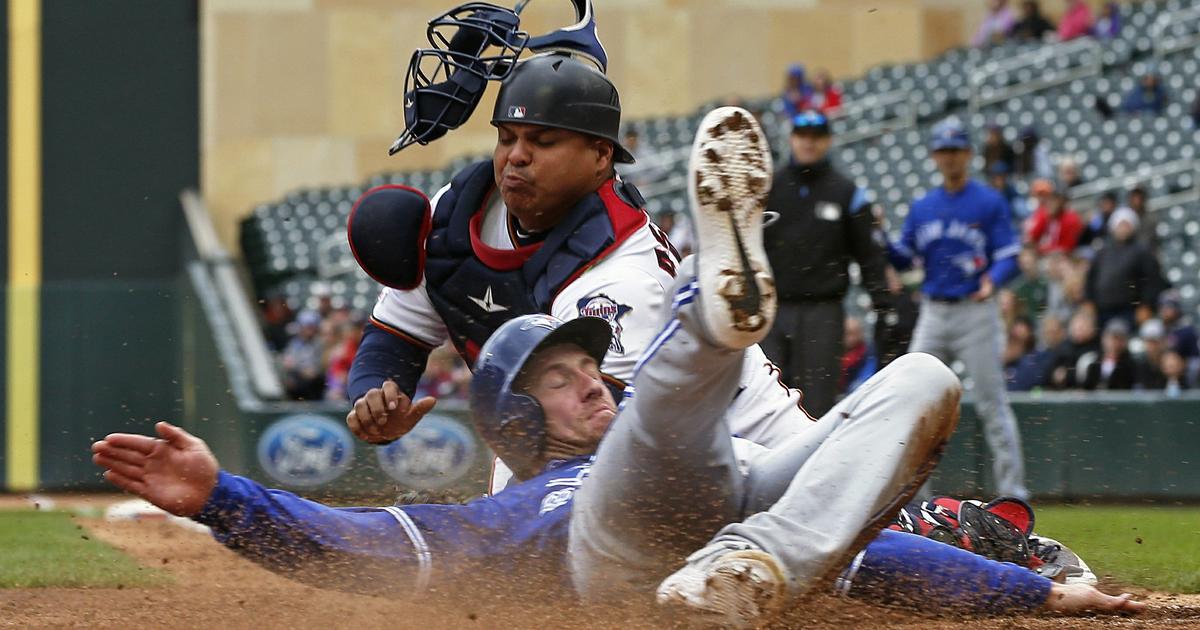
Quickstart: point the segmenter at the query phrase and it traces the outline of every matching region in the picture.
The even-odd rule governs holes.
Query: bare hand
[[[389,442],[405,435],[436,405],[436,398],[426,397],[413,402],[403,393],[395,382],[388,380],[379,388],[373,388],[355,402],[346,419],[347,426],[356,437],[370,443],[380,443]]]
[[[167,422],[159,422],[155,426],[159,439],[143,435],[120,433],[111,434],[92,445],[93,462],[105,468],[104,478],[121,489],[136,495],[177,516],[192,516],[200,512],[216,485],[219,467],[218,462],[204,441]]]
[[[1113,612],[1138,613],[1146,608],[1146,603],[1133,600],[1131,594],[1125,593],[1118,596],[1108,595],[1087,584],[1055,584],[1051,586],[1050,596],[1042,607],[1048,611],[1066,614],[1076,614],[1086,612]]]
[[[980,302],[984,301],[991,297],[994,290],[994,286],[989,275],[985,274],[981,276],[980,283],[980,288],[974,293],[970,297],[973,301]]]

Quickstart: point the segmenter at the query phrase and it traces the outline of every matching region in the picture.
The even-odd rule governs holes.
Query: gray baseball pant
[[[792,591],[801,592],[835,572],[886,523],[926,476],[956,424],[961,386],[952,371],[931,355],[905,355],[869,380],[818,421],[809,421],[797,407],[793,412],[809,426],[774,449],[753,459],[745,476],[738,471],[725,414],[739,384],[743,351],[719,347],[704,338],[693,283],[674,295],[677,313],[646,353],[634,378],[636,393],[628,397],[599,447],[588,479],[576,493],[570,525],[569,558],[575,588],[588,602],[651,596],[658,582],[681,566],[689,555],[717,538],[746,539],[778,558],[789,574]]]
[[[1017,421],[1009,403],[1002,368],[1002,351],[1005,335],[995,299],[979,302],[968,300],[953,303],[937,302],[924,297],[909,350],[932,354],[948,364],[958,358],[975,384],[972,391],[976,412],[983,422],[985,439],[993,458],[993,469],[997,493],[1028,500],[1030,494],[1025,485],[1022,445]]]

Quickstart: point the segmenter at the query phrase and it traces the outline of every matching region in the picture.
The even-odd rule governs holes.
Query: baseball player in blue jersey
[[[740,380],[744,352],[769,331],[775,308],[773,281],[760,241],[762,204],[770,178],[770,155],[761,129],[744,109],[720,108],[701,121],[690,176],[699,254],[681,267],[662,328],[636,368],[633,383],[618,408],[599,371],[614,334],[606,320],[584,316],[565,323],[549,315],[525,315],[503,323],[481,349],[471,396],[472,417],[483,437],[522,481],[496,494],[461,505],[421,505],[333,509],[222,471],[204,442],[165,422],[157,426],[159,437],[112,434],[92,447],[109,481],[166,509],[210,526],[217,539],[244,556],[289,576],[357,591],[410,591],[436,583],[447,585],[484,566],[507,575],[546,575],[586,602],[632,602],[656,592],[658,601],[713,622],[738,626],[760,623],[798,595],[840,576],[841,590],[858,596],[986,612],[1029,610],[1139,609],[1127,596],[1109,597],[1087,585],[1058,585],[1015,565],[994,562],[915,535],[878,531],[928,473],[957,418],[959,384],[948,368],[929,355],[907,354],[876,375],[803,433],[773,449],[738,458],[725,418]]]
[[[950,118],[934,126],[929,147],[944,183],[913,203],[903,225],[901,241],[889,245],[889,258],[898,269],[907,269],[919,258],[925,274],[921,308],[909,351],[930,353],[948,363],[958,358],[974,381],[973,395],[977,412],[984,424],[986,441],[993,456],[994,477],[998,493],[1028,500],[1019,427],[1007,399],[1001,354],[1005,336],[994,295],[996,289],[1018,275],[1017,256],[1021,246],[1011,227],[1007,203],[998,192],[968,176],[972,153],[969,135],[958,119]]]

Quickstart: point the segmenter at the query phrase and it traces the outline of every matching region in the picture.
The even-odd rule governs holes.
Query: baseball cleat
[[[762,219],[772,179],[772,159],[765,135],[754,117],[743,108],[723,107],[710,112],[700,123],[689,162],[689,195],[697,246],[697,275],[707,330],[715,342],[731,348],[744,348],[760,341],[770,330],[776,312],[776,293],[774,280],[762,242]]]
[[[690,556],[685,566],[666,578],[658,587],[656,594],[658,604],[681,609],[694,620],[706,626],[741,628],[755,627],[768,621],[782,610],[787,593],[786,576],[777,559],[749,543],[735,543],[728,541],[720,541],[709,545]]]
[[[1098,582],[1098,578],[1086,563],[1075,553],[1057,540],[1034,533],[1028,538],[1032,554],[1044,563],[1033,570],[1039,574],[1060,583],[1071,584],[1079,583],[1095,586]]]

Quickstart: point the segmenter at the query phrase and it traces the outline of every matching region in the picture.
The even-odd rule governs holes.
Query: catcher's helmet
[[[611,326],[602,318],[582,317],[566,322],[542,313],[518,317],[508,321],[498,328],[480,350],[470,388],[470,408],[476,430],[502,461],[511,468],[518,479],[527,479],[541,472],[538,465],[546,437],[545,417],[540,403],[530,395],[513,389],[514,385],[528,361],[540,350],[562,343],[574,343],[581,347],[600,364],[609,348],[612,332]]]
[[[565,129],[595,136],[611,141],[614,146],[614,161],[621,163],[634,163],[634,157],[618,141],[621,111],[618,93],[612,82],[603,74],[589,64],[569,56],[556,53],[547,53],[521,61],[500,87],[491,123],[525,123]]]
[[[432,47],[415,50],[409,65],[404,94],[405,132],[388,148],[391,155],[414,143],[427,144],[467,121],[481,98],[489,80],[502,80],[509,75],[528,40],[528,34],[519,30],[519,16],[510,9],[483,2],[469,2],[430,20],[426,35]]]

